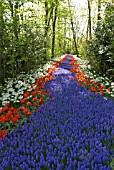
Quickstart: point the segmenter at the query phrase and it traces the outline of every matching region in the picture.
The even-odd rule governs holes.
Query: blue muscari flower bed
[[[23,128],[19,128],[5,137],[4,142],[1,142],[0,147],[0,170],[19,170],[17,169],[26,170],[111,170],[109,163],[114,155],[113,149],[111,149],[114,144],[114,101],[111,99],[104,99],[102,95],[93,93],[82,86],[78,86],[78,82],[70,79],[74,74],[70,73],[68,65],[70,61],[70,57],[66,61],[60,64],[61,69],[53,73],[59,76],[53,80],[49,81],[45,84],[45,88],[51,92],[54,97],[54,100],[51,99],[42,106],[40,108],[40,112],[35,112],[32,117],[29,117]]]

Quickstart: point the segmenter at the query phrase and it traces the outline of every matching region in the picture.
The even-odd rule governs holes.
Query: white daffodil
[[[24,97],[21,95],[17,97],[19,98],[18,99],[20,100]]]
[[[19,103],[20,101],[19,100],[15,100],[15,103]]]
[[[11,92],[15,90],[13,88],[9,88],[8,91],[9,92]]]

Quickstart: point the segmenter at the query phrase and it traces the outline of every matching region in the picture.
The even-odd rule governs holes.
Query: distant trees
[[[23,71],[28,72],[31,68],[32,70],[37,63],[40,57],[41,54],[42,56],[42,51],[39,53],[37,52],[43,48],[42,41],[43,43],[43,34],[40,30],[40,27],[36,24],[39,24],[35,22],[36,16],[34,16],[34,9],[31,4],[31,7],[29,7],[29,13],[27,8],[25,5],[24,1],[15,1],[17,0],[11,1],[4,0],[0,1],[0,52],[0,79],[0,83],[3,83],[4,79],[4,78],[11,77],[15,77]]]
[[[88,4],[88,18],[87,31],[87,39],[89,39],[89,41],[92,37],[92,30],[91,17],[91,12],[92,0],[87,0]]]
[[[101,14],[100,16],[101,8],[101,0],[98,0],[98,12],[97,17],[97,21],[100,21],[101,19]]]
[[[87,6],[83,8],[82,6],[79,13],[77,10],[77,14],[72,4],[71,0],[22,0],[19,1],[15,0],[0,0],[0,84],[3,83],[5,78],[11,77],[15,77],[22,72],[26,73],[43,63],[45,63],[48,59],[53,58],[56,56],[59,56],[66,52],[66,50],[70,50],[74,54],[85,56],[90,60],[93,65],[94,65],[94,61],[100,70],[100,66],[101,56],[107,58],[109,63],[104,65],[108,66],[113,67],[114,56],[113,45],[114,47],[113,32],[113,22],[114,24],[113,5],[108,3],[105,13],[104,18],[102,18],[101,13],[102,1],[100,0],[97,1],[87,0]],[[98,9],[97,9],[95,24],[96,28],[93,33],[93,3],[96,3]],[[83,31],[87,27],[87,34],[85,35]],[[82,29],[81,21],[84,26],[83,30]],[[93,58],[94,60],[93,64],[92,62]],[[80,16],[80,11],[82,13]]]
[[[74,44],[75,53],[78,57],[78,50],[76,36],[76,31],[74,27],[73,16],[72,11],[70,5],[70,0],[68,0],[69,9],[70,15],[70,19],[72,32],[73,36]]]
[[[52,24],[52,46],[51,53],[51,57],[54,58],[55,42],[55,37],[56,29],[55,31],[56,27],[56,24],[58,13],[59,0],[55,0],[53,13]]]
[[[98,74],[105,75],[107,69],[114,68],[114,11],[114,7],[113,3],[107,3],[105,10],[104,17],[99,23],[98,21],[94,34],[94,38],[89,43],[87,54],[90,61],[93,67],[97,66],[96,67],[96,70]]]
[[[21,1],[13,0],[15,1],[9,0],[1,0],[0,3],[0,78],[0,84],[3,83],[4,79],[8,77],[15,77],[22,72],[27,72],[37,66],[42,62],[46,62],[49,58],[61,55],[67,48],[68,41],[67,36],[65,32],[66,27],[68,27],[69,14],[67,0],[52,0],[54,1],[48,0],[41,1],[37,0],[19,0]]]

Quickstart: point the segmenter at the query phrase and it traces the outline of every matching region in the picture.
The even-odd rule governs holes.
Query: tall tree
[[[64,46],[63,47],[65,52],[66,50],[66,37],[65,39],[66,35],[66,18],[64,18]]]
[[[5,23],[4,18],[3,18],[5,10],[3,5],[4,1],[2,0],[0,2],[0,85],[2,83],[5,76],[5,66],[6,60],[4,56],[5,46],[4,41],[4,37]]]
[[[87,0],[88,4],[88,19],[87,32],[87,37],[86,38],[90,40],[92,37],[91,28],[92,30],[91,25],[91,10],[92,0]]]
[[[97,20],[98,22],[101,18],[101,14],[100,16],[101,8],[101,0],[98,0],[98,9]]]
[[[52,4],[51,2],[49,7],[49,3],[47,0],[46,0],[45,1],[45,26],[44,30],[45,28],[44,35],[44,60],[46,60],[47,52],[47,44],[48,36],[47,38],[49,27],[50,29],[50,24],[52,17],[54,6],[53,1]]]
[[[54,58],[54,54],[55,44],[55,36],[56,22],[57,18],[58,8],[59,0],[55,0],[55,3],[53,4],[55,4],[53,12],[53,17],[54,15],[52,23],[52,45],[51,54],[52,52],[51,57]]]
[[[73,16],[70,4],[70,0],[68,0],[68,3],[70,15],[70,19],[71,25],[73,36],[74,44],[75,48],[75,52],[78,57],[78,51],[76,38],[76,34],[74,26],[73,17]]]

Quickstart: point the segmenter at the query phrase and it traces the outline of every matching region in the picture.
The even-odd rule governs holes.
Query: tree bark
[[[70,6],[70,1],[68,0],[69,9],[70,13],[70,18],[72,30],[74,43],[75,48],[76,52],[75,50],[77,57],[79,55],[77,45],[76,37],[76,33],[74,28],[73,17],[72,19],[72,14]]]
[[[44,40],[44,60],[46,60],[47,52],[46,47],[47,49],[47,34],[48,30],[47,29],[48,15],[48,4],[46,0],[45,2],[45,27]]]
[[[44,44],[44,53],[45,57],[44,55],[44,60],[47,60],[47,56],[46,58],[47,54],[47,37],[50,24],[51,19],[53,12],[53,2],[51,7],[49,10],[48,6],[48,2],[46,0],[45,2],[45,28],[44,39],[45,37]],[[48,17],[49,14],[49,19]],[[50,11],[50,15],[49,13]]]
[[[64,18],[64,46],[63,47],[65,52],[66,50],[66,42],[67,44],[66,39],[66,18]]]
[[[0,2],[0,12],[1,10],[0,17],[0,22],[1,20],[0,25],[0,83],[1,85],[4,81],[6,69],[6,57],[4,55],[5,48],[4,45],[4,29],[5,27],[3,15],[4,11],[3,10],[2,2]]]
[[[101,10],[101,0],[98,0],[98,12],[97,17],[97,21],[101,20],[100,12]]]
[[[51,58],[54,58],[54,54],[55,44],[55,34],[56,22],[58,9],[58,0],[56,0],[56,4],[54,14],[54,19],[52,25],[52,51]]]
[[[88,17],[88,29],[87,32],[88,30],[89,39],[90,41],[92,37],[91,30],[91,0],[88,0],[88,14],[89,12]]]
[[[13,34],[12,38],[13,44],[13,51],[17,52],[16,53],[15,57],[15,61],[16,62],[12,63],[14,71],[13,69],[13,74],[15,77],[14,72],[16,75],[19,71],[19,64],[18,59],[20,59],[20,55],[17,53],[19,53],[17,49],[16,44],[18,41],[18,36],[20,32],[19,25],[19,14],[18,16],[19,8],[19,2],[17,1],[15,1],[15,4],[13,1],[9,0],[9,3],[11,14],[13,21]]]
[[[76,33],[74,29],[74,26],[72,18],[71,19],[72,30],[73,34],[74,44],[76,52],[77,57],[79,54],[78,53],[77,44],[76,37]]]

